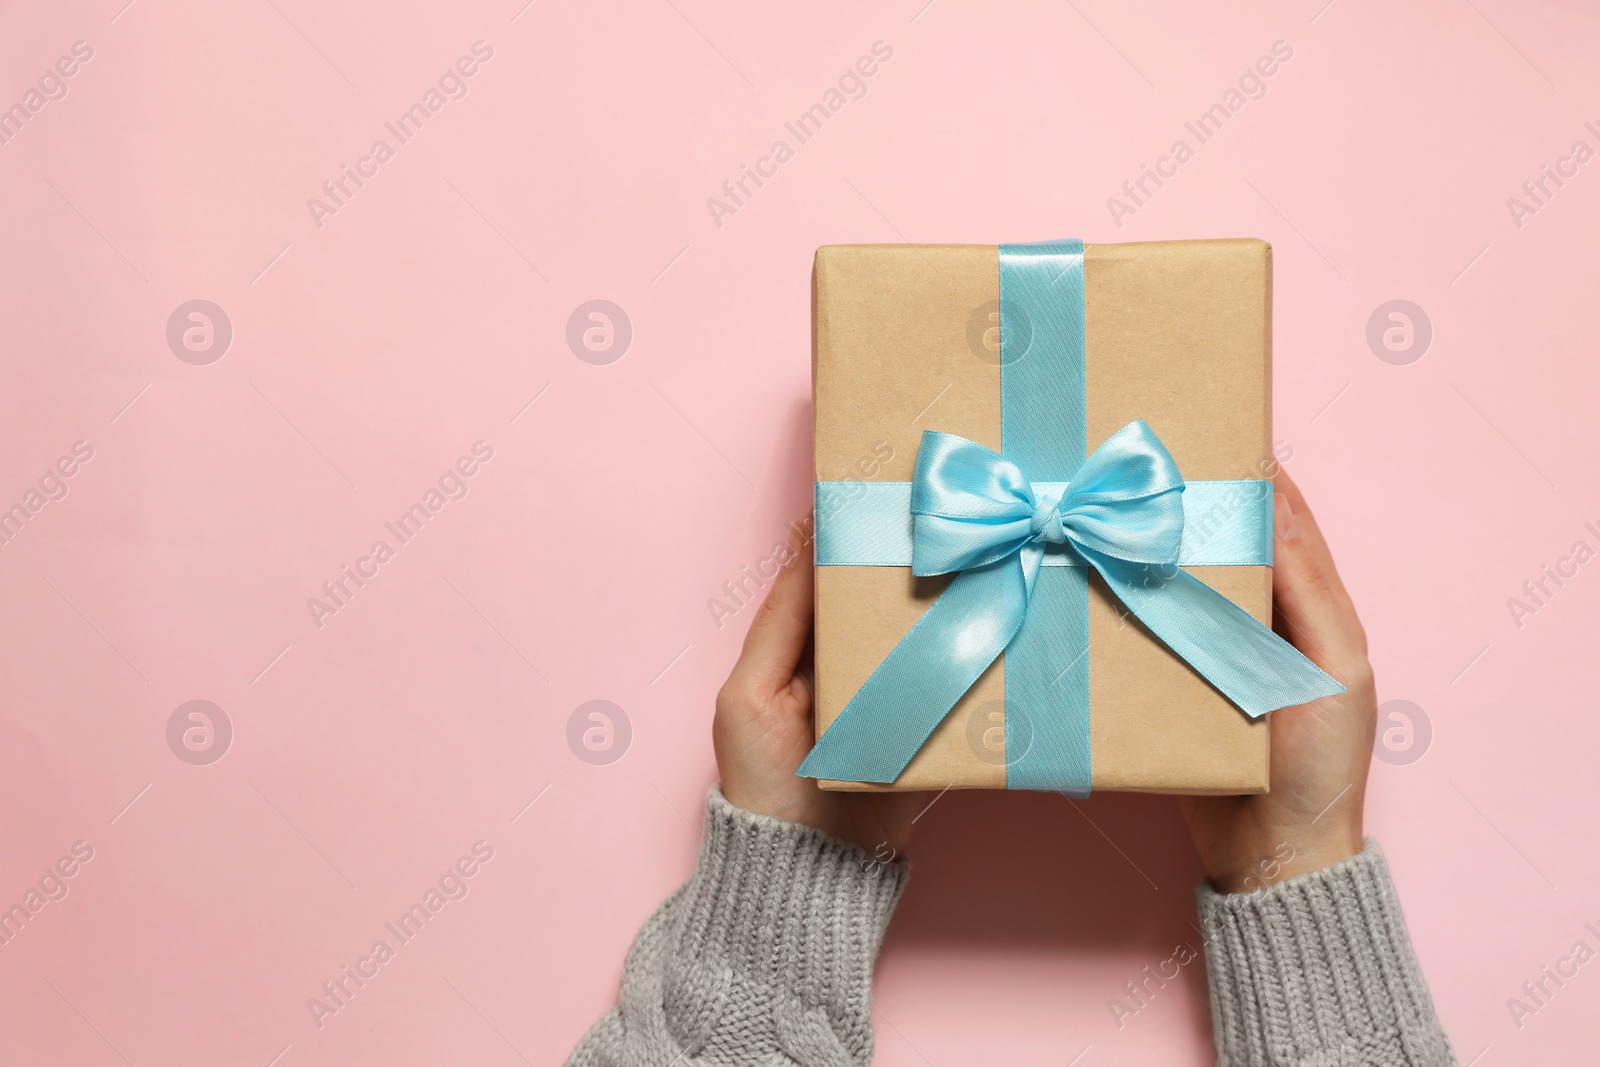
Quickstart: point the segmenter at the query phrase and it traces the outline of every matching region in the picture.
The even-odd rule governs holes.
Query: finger
[[[1275,477],[1274,554],[1273,583],[1275,606],[1284,636],[1322,668],[1345,682],[1341,669],[1365,659],[1366,639],[1353,603],[1340,578],[1325,539],[1299,488],[1281,467]]]
[[[791,523],[788,539],[789,560],[779,571],[746,636],[740,657],[733,670],[731,680],[770,692],[787,684],[795,674],[812,631],[814,602],[812,544],[808,532],[812,525],[809,519]]]

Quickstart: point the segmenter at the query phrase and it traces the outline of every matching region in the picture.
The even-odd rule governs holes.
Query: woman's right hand
[[[1271,792],[1259,795],[1182,798],[1182,809],[1209,877],[1222,893],[1253,890],[1348,859],[1362,850],[1364,795],[1376,726],[1376,694],[1365,634],[1321,532],[1300,491],[1281,468],[1274,480],[1274,630],[1347,688],[1345,693],[1270,713]]]

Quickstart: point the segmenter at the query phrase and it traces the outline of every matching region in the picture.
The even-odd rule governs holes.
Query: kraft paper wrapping
[[[1264,241],[1237,239],[1084,246],[1088,452],[1126,422],[1143,418],[1157,432],[1188,480],[1263,478],[1271,471],[1271,250]],[[1001,450],[1000,372],[994,327],[999,295],[997,246],[857,245],[819,248],[813,278],[816,480],[910,481],[921,432],[940,429]],[[1191,794],[1259,793],[1268,789],[1268,723],[1245,716],[1124,611],[1096,574],[1090,579],[1090,650],[1092,789]],[[914,578],[907,567],[817,567],[816,653],[818,737],[952,578]],[[893,786],[823,781],[825,789],[1005,788],[1003,654],[953,709]],[[1195,567],[1186,569],[1265,623],[1271,623],[1271,576],[1267,567]]]

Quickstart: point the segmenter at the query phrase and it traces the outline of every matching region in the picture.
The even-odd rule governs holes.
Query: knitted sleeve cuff
[[[874,961],[909,871],[905,861],[885,863],[856,847],[817,830],[744,811],[731,805],[715,787],[708,797],[706,827],[697,868],[678,900],[679,915],[664,982],[666,1014],[691,1054],[740,1015],[747,1025],[762,1017],[774,1019],[776,1044],[796,1052],[813,1045],[862,1061],[871,1053],[871,980]]]
[[[1211,1006],[1220,1067],[1324,1063],[1442,1067],[1455,1063],[1416,962],[1386,863],[1377,843],[1368,838],[1364,852],[1344,862],[1251,893],[1221,894],[1206,883],[1198,889],[1198,904],[1206,939]]]

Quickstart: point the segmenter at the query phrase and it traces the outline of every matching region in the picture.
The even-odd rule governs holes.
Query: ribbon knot
[[[1059,508],[1059,500],[1052,502],[1042,499],[1036,506],[1031,521],[1032,539],[1037,542],[1044,542],[1058,544],[1064,543],[1069,539]]]

